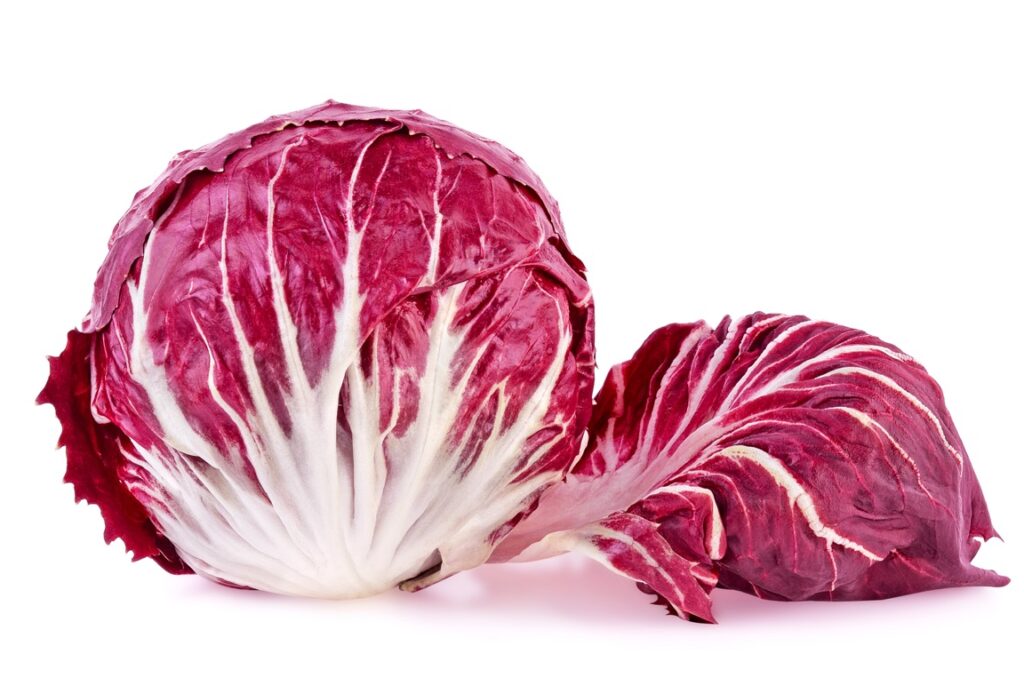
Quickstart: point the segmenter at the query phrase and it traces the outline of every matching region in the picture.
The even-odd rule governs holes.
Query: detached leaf
[[[701,323],[667,326],[653,333],[631,360],[612,369],[596,403],[587,451],[564,482],[545,493],[537,509],[517,527],[496,552],[494,560],[537,558],[567,549],[582,549],[661,596],[679,615],[711,619],[702,593],[716,584],[770,598],[832,600],[882,598],[949,586],[1004,585],[1009,579],[970,564],[982,541],[995,536],[982,493],[937,384],[919,364],[895,347],[857,330],[801,317],[756,314],[735,322],[727,318],[714,330]],[[708,494],[691,503],[693,493]]]

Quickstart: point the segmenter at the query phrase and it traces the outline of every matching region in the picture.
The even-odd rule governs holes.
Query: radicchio
[[[597,398],[586,452],[563,483],[545,492],[537,509],[502,542],[492,561],[536,559],[568,550],[585,552],[659,597],[671,612],[694,620],[713,621],[709,593],[715,586],[742,590],[764,598],[839,600],[882,598],[942,587],[1006,584],[1006,577],[970,565],[983,540],[996,536],[976,477],[936,383],[922,367],[898,349],[858,330],[805,318],[760,313],[735,321],[727,318],[714,330],[703,323],[670,325],[651,334],[632,359],[613,368]]]
[[[51,377],[39,400],[56,406],[76,497],[100,505],[108,541],[119,536],[137,558],[151,557],[172,572],[194,571],[226,584],[300,595],[348,597],[374,593],[404,582],[412,589],[481,563],[548,485],[560,480],[578,453],[593,401],[592,304],[582,265],[567,248],[556,203],[521,159],[502,147],[424,114],[327,104],[269,120],[197,150],[181,153],[153,185],[139,193],[112,233],[109,255],[98,273],[92,309],[62,355],[51,359]]]

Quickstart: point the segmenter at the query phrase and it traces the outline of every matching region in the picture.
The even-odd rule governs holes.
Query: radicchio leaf
[[[177,157],[154,184],[140,193],[114,230],[108,256],[98,274],[92,309],[59,358],[40,400],[55,405],[68,449],[69,477],[80,496],[98,504],[107,522],[107,538],[121,537],[136,557],[152,557],[177,571],[192,570],[223,583],[292,594],[344,597],[372,594],[411,579],[417,588],[483,561],[549,484],[560,480],[575,458],[590,414],[593,382],[593,306],[581,263],[567,249],[556,203],[520,158],[498,145],[424,114],[328,104],[278,117]]]
[[[757,314],[711,328],[702,323],[667,326],[653,333],[630,360],[613,368],[597,398],[587,450],[564,482],[544,493],[537,508],[501,544],[493,560],[532,559],[571,549],[585,552],[659,596],[680,616],[713,622],[708,594],[716,585],[774,599],[848,600],[882,598],[949,586],[1004,585],[1008,579],[970,564],[982,540],[996,536],[977,480],[937,384],[921,366],[895,347],[854,329],[803,317]]]

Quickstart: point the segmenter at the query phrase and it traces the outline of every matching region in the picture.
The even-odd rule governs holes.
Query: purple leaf
[[[504,540],[492,559],[534,559],[569,549],[582,550],[661,596],[680,616],[711,620],[706,594],[715,584],[770,598],[837,600],[881,598],[950,586],[1004,585],[1008,579],[970,564],[982,541],[995,536],[982,493],[937,384],[919,364],[895,347],[857,330],[799,317],[757,314],[735,321],[726,318],[714,331],[702,323],[667,326],[653,333],[631,360],[612,369],[597,399],[586,452],[563,483],[545,492],[536,510]]]

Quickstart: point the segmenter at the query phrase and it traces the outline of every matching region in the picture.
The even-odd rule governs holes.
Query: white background
[[[936,677],[1003,684],[1019,656],[1022,574],[1022,278],[1020,238],[1024,216],[1024,17],[1015,3],[624,3],[611,5],[504,3],[247,3],[246,9],[182,1],[98,8],[97,3],[22,3],[6,8],[0,38],[4,139],[1,170],[3,470],[0,474],[2,607],[0,679],[8,683],[351,683],[698,683],[702,680],[858,683]],[[150,562],[130,564],[120,543],[104,547],[98,509],[75,504],[63,474],[52,410],[31,404],[66,330],[83,316],[109,232],[137,189],[150,183],[172,155],[267,117],[329,98],[360,104],[421,109],[502,142],[524,156],[559,199],[573,249],[587,262],[597,304],[599,373],[625,358],[659,324],[762,310],[802,313],[863,328],[913,353],[941,381],[1005,542],[988,543],[977,562],[1017,578],[1008,588],[951,590],[874,603],[771,603],[720,590],[713,594],[719,626],[699,626],[667,618],[630,584],[587,561],[566,557],[534,565],[496,566],[468,572],[417,595],[391,594],[358,602],[313,602],[224,589],[198,578],[171,578]]]

